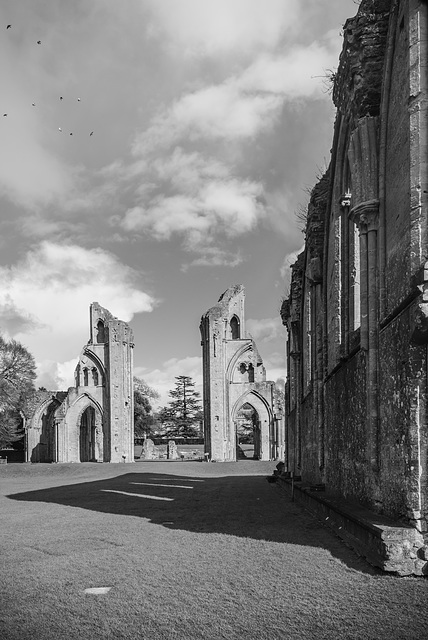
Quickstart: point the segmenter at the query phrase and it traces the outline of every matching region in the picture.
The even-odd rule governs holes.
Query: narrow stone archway
[[[236,459],[259,459],[261,447],[260,440],[260,418],[258,412],[252,404],[245,402],[237,413],[235,418],[236,440]]]
[[[79,432],[79,439],[80,462],[96,461],[96,418],[94,406],[88,406],[83,412],[80,419]]]
[[[242,429],[243,422],[247,425],[246,430],[248,434],[251,430],[252,435],[253,451],[251,458],[255,460],[266,460],[273,459],[273,417],[271,413],[270,408],[265,399],[252,390],[242,396],[235,404],[231,416],[231,421],[234,426],[235,432],[235,438],[237,445],[237,455],[236,459],[243,459],[243,455],[238,455],[239,451],[238,447],[239,433]],[[248,453],[244,458],[249,458]]]

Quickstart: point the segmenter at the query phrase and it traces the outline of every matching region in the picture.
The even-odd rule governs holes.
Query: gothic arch
[[[231,339],[234,340],[240,339],[241,335],[240,326],[240,321],[239,317],[235,314],[231,317],[229,324],[231,336]]]
[[[106,371],[104,366],[102,362],[98,356],[88,348],[84,348],[82,356],[83,355],[92,361],[97,369],[100,376],[101,383],[104,387],[107,381]]]
[[[104,457],[103,451],[104,445],[103,422],[104,413],[100,404],[92,397],[89,394],[85,393],[79,396],[70,408],[70,421],[69,428],[74,428],[78,439],[79,462],[96,461],[102,462]]]
[[[255,390],[248,390],[236,401],[232,409],[231,416],[231,422],[234,426],[234,435],[236,440],[236,423],[238,414],[244,404],[249,404],[255,410],[258,415],[259,420],[256,426],[254,441],[254,459],[272,459],[274,456],[272,450],[272,441],[273,415],[271,407],[265,398]]]
[[[252,351],[253,347],[252,343],[246,343],[240,347],[232,357],[229,362],[227,366],[226,373],[226,378],[229,382],[233,380],[233,374],[238,361],[247,351]]]
[[[231,413],[232,420],[235,420],[237,414],[243,405],[247,403],[254,407],[260,415],[259,408],[262,413],[268,417],[270,422],[273,418],[272,410],[270,406],[266,399],[254,389],[250,389],[240,396],[240,397],[235,403],[232,409],[232,415]]]
[[[52,396],[44,401],[37,409],[32,419],[27,434],[28,459],[32,462],[50,462],[54,461],[54,454],[56,446],[54,424],[54,418],[55,412],[61,404],[59,400]]]

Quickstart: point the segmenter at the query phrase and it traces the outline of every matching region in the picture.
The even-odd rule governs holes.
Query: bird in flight
[[[10,24],[8,24],[6,28],[6,29],[10,29],[12,25]]]
[[[7,113],[4,113],[3,116],[4,117],[8,115]]]
[[[37,44],[39,44],[40,46],[41,42],[40,39],[39,41],[38,39]]]
[[[61,97],[60,95],[59,100],[62,101],[63,99],[62,95]]]
[[[37,105],[33,102],[32,105],[34,107]]]
[[[93,131],[88,135],[92,136],[94,132]]]

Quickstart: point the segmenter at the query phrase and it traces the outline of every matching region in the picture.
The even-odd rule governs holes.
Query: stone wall
[[[292,269],[290,295],[283,305],[281,314],[288,331],[287,358],[288,362],[286,444],[286,468],[307,483],[323,483],[329,496],[363,505],[418,530],[417,540],[427,540],[428,500],[427,463],[428,434],[427,415],[428,274],[427,69],[427,4],[418,0],[363,0],[356,16],[344,24],[344,44],[332,94],[337,108],[330,169],[313,191],[308,209],[305,249]],[[421,574],[424,562],[414,560],[414,571]]]

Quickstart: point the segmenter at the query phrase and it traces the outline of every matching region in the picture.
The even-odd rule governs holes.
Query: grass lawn
[[[2,640],[147,639],[267,640],[306,639],[422,639],[428,636],[428,580],[423,578],[400,578],[379,573],[360,559],[327,529],[264,477],[272,473],[275,462],[245,461],[236,463],[168,462],[153,461],[124,465],[93,464],[37,465],[16,464],[0,465],[1,606],[0,611],[0,636]],[[85,593],[86,588],[106,587],[110,590],[101,594]]]

